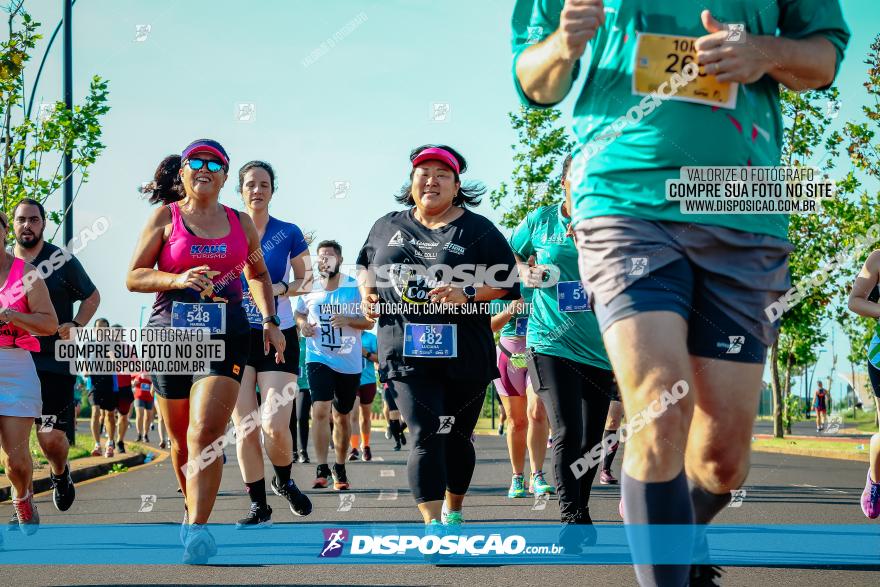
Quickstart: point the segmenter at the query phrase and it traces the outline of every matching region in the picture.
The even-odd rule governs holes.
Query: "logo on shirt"
[[[415,246],[420,249],[433,248],[437,247],[440,244],[437,242],[433,242],[423,241],[413,238],[408,241],[411,245]]]
[[[389,241],[387,246],[392,247],[392,246],[397,247],[402,247],[405,242],[403,237],[399,229],[395,234]]]
[[[225,243],[215,245],[191,245],[190,251],[190,255],[195,258],[201,258],[225,256],[227,252],[227,244]]]
[[[465,255],[466,248],[456,244],[449,242],[444,245],[443,249],[449,252],[454,253],[460,255]]]

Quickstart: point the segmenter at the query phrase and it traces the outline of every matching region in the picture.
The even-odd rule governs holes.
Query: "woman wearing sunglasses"
[[[215,502],[222,475],[222,460],[206,448],[223,435],[235,404],[250,351],[250,325],[242,303],[242,268],[256,306],[263,317],[262,348],[253,351],[268,354],[272,345],[277,363],[284,363],[285,339],[279,328],[268,270],[259,252],[260,238],[251,218],[219,203],[219,194],[228,177],[228,154],[218,142],[202,138],[187,146],[180,156],[167,156],[158,166],[153,181],[144,187],[150,202],[164,204],[151,214],[137,244],[126,283],[129,291],[157,294],[148,326],[160,328],[209,328],[212,340],[222,341],[225,348],[224,360],[211,362],[207,374],[152,374],[155,393],[172,442],[172,460],[185,500],[185,516],[180,535],[185,547],[183,563],[201,564],[216,553],[216,544],[205,527]],[[199,459],[210,453],[214,458]]]
[[[57,317],[44,281],[38,277],[27,286],[26,274],[37,271],[33,267],[0,248],[0,446],[6,452],[5,471],[13,490],[13,506],[19,529],[27,535],[33,534],[39,528],[39,517],[30,487],[33,471],[33,465],[28,440],[35,418],[40,418],[42,411],[41,387],[30,351],[39,352],[40,344],[32,334],[47,336],[54,334],[58,328]],[[0,210],[0,244],[5,244],[8,233],[8,217]]]
[[[300,349],[290,296],[299,295],[311,280],[311,266],[307,243],[299,226],[269,215],[269,206],[275,191],[274,169],[267,162],[251,160],[239,170],[239,190],[248,214],[255,224],[261,240],[261,248],[268,271],[285,341],[285,360],[280,364],[272,357],[252,352],[245,369],[232,422],[238,427],[244,417],[258,409],[256,387],[260,389],[263,407],[278,406],[276,410],[266,411],[262,419],[263,444],[275,474],[270,485],[273,492],[286,500],[292,513],[298,516],[309,515],[312,510],[312,503],[298,488],[291,476],[295,444],[290,427],[291,415],[295,408],[293,393],[297,388]],[[260,435],[256,433],[238,435],[236,445],[239,466],[251,504],[247,515],[236,523],[239,530],[271,525],[272,509],[267,502],[263,455]],[[245,308],[251,327],[251,348],[258,348],[262,341],[262,317],[248,290],[244,298]],[[290,280],[291,267],[294,275]]]

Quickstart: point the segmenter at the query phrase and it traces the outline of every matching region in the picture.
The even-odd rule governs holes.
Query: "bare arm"
[[[848,305],[849,310],[861,316],[876,318],[880,318],[880,304],[872,302],[867,299],[873,289],[877,285],[880,274],[880,251],[876,250],[869,255],[855,280],[849,296]]]
[[[58,329],[58,320],[45,283],[42,278],[37,277],[29,288],[26,295],[30,313],[23,313],[7,309],[0,312],[0,319],[24,329],[33,334],[40,336],[48,336],[56,333]],[[35,271],[33,266],[26,264],[24,274]]]
[[[498,332],[504,328],[504,327],[521,308],[523,301],[523,297],[510,304],[501,311],[491,317],[491,328],[493,332]]]
[[[290,264],[293,270],[294,279],[288,284],[288,292],[279,295],[285,295],[290,297],[297,296],[310,292],[313,280],[312,265],[308,249],[290,260]]]
[[[82,301],[74,318],[74,321],[84,326],[90,322],[97,311],[100,304],[101,298],[99,291],[96,289],[92,294]]]
[[[245,214],[239,214],[240,222],[248,242],[249,255],[243,271],[255,304],[265,318],[276,313],[275,303],[269,273],[262,255],[261,242],[256,228],[251,218]]]

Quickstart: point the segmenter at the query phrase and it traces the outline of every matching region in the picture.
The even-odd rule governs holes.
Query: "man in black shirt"
[[[68,459],[69,446],[73,443],[76,425],[74,391],[76,376],[70,373],[70,363],[55,361],[55,342],[60,339],[68,339],[72,328],[87,324],[96,311],[100,301],[99,293],[77,259],[65,250],[44,241],[43,234],[46,225],[45,210],[40,202],[26,197],[13,210],[13,223],[16,242],[13,255],[35,266],[47,285],[59,324],[58,333],[51,336],[39,336],[40,351],[32,354],[41,386],[44,417],[51,416],[55,422],[47,422],[43,429],[51,423],[52,429],[41,431],[37,436],[42,451],[50,464],[54,491],[53,500],[57,510],[67,511],[75,499],[75,491],[69,470]],[[82,302],[74,315],[73,305],[76,301]],[[37,424],[43,424],[42,419],[38,419]]]

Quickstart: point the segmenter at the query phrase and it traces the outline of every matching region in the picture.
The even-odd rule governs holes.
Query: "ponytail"
[[[154,175],[154,179],[140,188],[141,193],[149,196],[148,200],[150,204],[162,203],[166,205],[184,198],[185,193],[179,172],[181,168],[181,156],[176,154],[165,157],[158,166]]]

